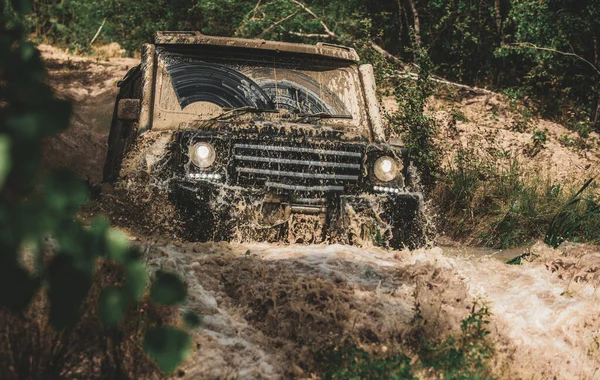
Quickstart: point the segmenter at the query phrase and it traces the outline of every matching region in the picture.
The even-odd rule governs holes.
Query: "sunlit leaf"
[[[126,289],[129,296],[136,300],[138,300],[142,297],[144,293],[149,280],[147,272],[146,266],[143,261],[139,260],[134,261],[130,262],[125,265],[126,283]]]
[[[143,342],[143,347],[148,356],[154,360],[162,372],[166,374],[171,374],[189,355],[191,351],[192,340],[188,334],[180,330],[170,326],[153,327],[146,332]]]
[[[116,261],[123,262],[127,253],[129,244],[129,240],[126,234],[122,230],[111,228],[106,232],[107,254],[109,258]]]
[[[175,274],[157,270],[155,280],[152,285],[150,294],[153,300],[160,304],[167,305],[172,305],[180,303],[185,300],[186,292],[185,286],[180,277]]]
[[[127,305],[127,298],[122,289],[112,286],[104,289],[100,295],[98,302],[100,318],[104,326],[110,328],[117,327],[125,314]]]

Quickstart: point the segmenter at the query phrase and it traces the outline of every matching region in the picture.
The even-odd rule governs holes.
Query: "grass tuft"
[[[539,173],[525,170],[516,155],[502,151],[484,154],[467,149],[461,149],[457,154],[440,179],[434,194],[439,210],[447,221],[444,232],[456,239],[463,240],[469,239],[469,243],[505,248],[521,245],[545,237],[550,245],[560,244],[564,239],[568,239],[592,242],[600,242],[600,215],[597,198],[597,188],[589,182],[577,193],[570,184],[556,183]]]
[[[589,228],[600,229],[600,206],[596,200],[591,197],[584,194],[586,190],[593,184],[594,180],[593,178],[585,182],[583,186],[570,198],[553,218],[548,228],[544,241],[547,244],[555,248],[559,246],[564,241],[579,235],[587,236],[590,232]],[[593,234],[590,238],[597,239]],[[582,205],[584,207],[577,207]]]

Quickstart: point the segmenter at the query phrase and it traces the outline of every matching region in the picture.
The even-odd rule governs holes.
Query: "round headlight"
[[[383,182],[388,182],[393,180],[397,178],[402,168],[402,166],[398,161],[391,157],[384,156],[379,158],[375,161],[374,168],[374,174],[377,179]]]
[[[193,164],[200,168],[207,168],[211,166],[214,162],[216,158],[215,148],[210,144],[205,142],[201,142],[193,145],[190,149],[189,155],[191,160]]]

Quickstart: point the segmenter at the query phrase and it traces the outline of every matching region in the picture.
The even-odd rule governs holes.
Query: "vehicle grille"
[[[276,142],[262,143],[243,141],[238,141],[233,144],[234,169],[238,185],[247,186],[264,186],[278,192],[339,192],[344,191],[349,187],[356,186],[360,183],[362,175],[363,145],[354,143],[325,143],[319,144],[311,143],[295,144],[288,142]]]

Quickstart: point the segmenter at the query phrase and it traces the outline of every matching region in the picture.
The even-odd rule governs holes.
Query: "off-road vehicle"
[[[360,65],[357,53],[351,48],[323,43],[312,45],[206,36],[196,32],[158,32],[153,44],[143,45],[141,65],[132,69],[119,84],[120,89],[115,106],[103,179],[113,183],[122,180],[126,156],[152,151],[152,159],[146,157],[142,166],[160,181],[185,228],[185,237],[196,240],[244,238],[304,242],[337,241],[351,243],[368,241],[391,246],[414,245],[420,238],[417,233],[420,198],[407,153],[399,144],[389,144],[377,99],[372,65]],[[149,134],[163,142],[156,147],[135,148]]]

